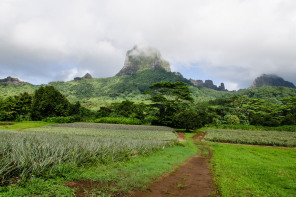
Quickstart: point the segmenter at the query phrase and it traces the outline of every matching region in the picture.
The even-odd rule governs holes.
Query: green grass
[[[220,144],[216,143],[209,143],[212,148],[214,154],[211,162],[217,184],[222,196],[232,197],[247,196],[268,196],[272,197],[276,196],[291,197],[296,195],[296,153],[295,149],[284,149],[278,148],[258,147],[244,146]]]
[[[206,130],[207,134],[205,138],[205,139],[210,141],[217,142],[232,143],[243,144],[266,145],[273,146],[277,146],[296,147],[296,133],[294,132],[276,131],[254,131],[242,130],[212,129],[208,129]]]
[[[146,188],[151,182],[163,174],[169,172],[182,163],[183,161],[196,154],[197,148],[191,139],[173,146],[172,146],[148,155],[140,155],[137,157],[131,157],[130,160],[92,166],[71,166],[70,168],[66,166],[59,166],[55,168],[59,170],[59,175],[52,173],[55,177],[50,176],[46,177],[34,177],[27,181],[20,184],[0,187],[0,196],[31,196],[35,195],[48,196],[70,196],[74,194],[74,191],[64,186],[67,181],[76,180],[85,180],[85,179],[102,182],[102,184],[107,183],[112,183],[111,186],[98,188],[92,193],[101,194],[105,192],[113,194],[126,194],[135,188],[140,189]],[[188,138],[193,136],[195,134],[185,134]],[[152,129],[149,127],[143,127],[147,129]],[[160,129],[162,127],[157,127],[156,130]],[[85,126],[89,126],[87,123]]]
[[[21,130],[29,128],[39,127],[51,125],[53,125],[56,123],[52,123],[40,121],[22,121],[20,122],[0,122],[0,130],[6,129],[9,130]],[[9,124],[6,124],[7,123]]]

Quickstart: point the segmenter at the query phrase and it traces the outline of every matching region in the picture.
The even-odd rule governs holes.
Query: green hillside
[[[252,89],[243,90],[231,92],[219,91],[214,90],[203,87],[196,87],[188,80],[171,72],[168,72],[163,69],[158,69],[154,70],[146,70],[129,75],[117,76],[106,78],[83,79],[78,81],[58,82],[52,82],[48,84],[55,87],[60,91],[72,102],[80,101],[81,104],[87,108],[96,110],[100,108],[100,106],[104,106],[114,102],[120,102],[127,99],[137,102],[145,101],[147,97],[144,92],[150,89],[148,87],[157,82],[166,81],[174,82],[179,81],[187,83],[190,87],[196,102],[201,102],[211,100],[218,98],[224,98],[234,96],[241,96],[246,95],[251,98],[261,98],[275,103],[279,102],[281,98],[296,96],[296,89],[281,87],[274,87],[268,86]],[[0,83],[0,96],[5,97],[16,95],[25,92],[33,93],[41,85],[32,85],[27,83],[21,84],[10,84]]]
[[[28,83],[18,84],[12,84],[0,83],[0,96],[3,97],[7,97],[12,96],[25,92],[32,93],[41,86],[37,85],[33,85]]]
[[[262,86],[264,87],[260,87],[252,89],[241,90],[233,93],[235,97],[236,96],[241,96],[245,95],[250,98],[258,98],[262,99],[267,100],[273,103],[277,103],[282,99],[288,97],[295,97],[296,95],[296,89],[294,88],[283,87],[277,86]]]

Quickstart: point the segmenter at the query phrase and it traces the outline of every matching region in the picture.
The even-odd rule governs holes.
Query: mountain
[[[219,91],[227,91],[227,89],[225,89],[225,87],[224,83],[221,83],[220,86],[214,85],[212,80],[205,80],[205,82],[201,81],[203,80],[198,80],[190,79],[191,82],[197,87],[204,87]]]
[[[128,51],[127,51],[125,60],[123,68],[119,71],[116,76],[130,75],[144,70],[154,70],[160,68],[161,68],[169,72],[171,71],[169,62],[163,59],[160,53],[157,49],[150,47],[141,47],[135,46],[134,48]]]
[[[20,81],[18,78],[13,78],[9,76],[7,78],[1,79],[0,78],[0,83],[11,84],[23,84],[27,82]]]
[[[250,89],[256,88],[264,86],[279,86],[291,88],[296,88],[294,84],[292,82],[286,81],[282,78],[276,75],[272,74],[270,75],[264,74],[256,78],[253,83],[249,88]]]
[[[84,79],[90,79],[94,78],[90,75],[92,74],[87,73],[82,77],[75,77],[74,80],[77,81]]]
[[[143,94],[150,89],[148,87],[157,82],[167,81],[174,82],[179,81],[187,83],[192,92],[195,102],[202,102],[219,98],[225,98],[235,96],[245,96],[255,98],[260,98],[268,100],[272,102],[280,102],[281,98],[296,96],[296,89],[292,88],[267,86],[258,88],[230,92],[226,91],[216,91],[219,90],[226,90],[223,83],[219,86],[213,84],[213,81],[209,80],[204,81],[184,78],[181,73],[175,72],[171,72],[169,63],[162,58],[158,50],[151,48],[143,48],[135,47],[127,52],[126,59],[123,67],[116,76],[105,78],[94,78],[88,73],[81,77],[75,77],[74,80],[65,82],[61,81],[52,82],[48,83],[56,88],[72,102],[80,101],[83,106],[97,111],[102,106],[106,106],[116,102],[120,102],[127,99],[136,102],[147,102],[148,95]],[[33,85],[19,80],[16,78],[8,77],[5,79],[0,80],[0,93],[1,97],[13,96],[25,92],[32,93],[42,85]]]

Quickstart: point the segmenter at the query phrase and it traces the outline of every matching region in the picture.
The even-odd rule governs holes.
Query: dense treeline
[[[234,97],[226,99],[219,99],[209,102],[205,104],[199,104],[198,109],[205,110],[208,116],[208,123],[212,123],[217,125],[222,124],[234,124],[253,125],[270,126],[272,127],[284,125],[292,125],[296,124],[296,97],[292,97],[284,99],[282,99],[280,104],[273,103],[260,99],[249,98],[245,96],[240,97]]]
[[[149,87],[153,91],[149,91],[151,104],[146,105],[142,103],[136,104],[130,101],[124,101],[120,103],[115,103],[108,107],[104,107],[99,110],[99,116],[120,117],[139,119],[145,123],[149,123],[157,125],[163,125],[172,127],[189,129],[198,128],[205,125],[243,125],[245,126],[250,125],[270,127],[276,127],[286,125],[296,125],[296,97],[291,97],[283,99],[276,103],[268,101],[262,99],[250,98],[246,96],[236,96],[229,98],[224,98],[196,104],[193,104],[193,100],[190,90],[185,83],[179,82],[160,82]]]
[[[237,96],[229,98],[224,98],[196,104],[191,91],[185,82],[166,82],[153,83],[148,92],[149,98],[146,102],[137,103],[127,100],[118,103],[114,103],[108,106],[102,107],[97,112],[88,110],[81,106],[79,102],[71,103],[67,100],[65,96],[52,86],[39,87],[32,96],[26,92],[19,95],[5,98],[0,98],[0,121],[28,120],[43,120],[53,122],[69,122],[85,120],[99,122],[106,122],[132,124],[149,124],[169,126],[177,128],[192,129],[201,127],[205,125],[250,125],[274,127],[285,125],[296,125],[296,97],[291,97],[283,99],[276,103],[256,98],[250,98],[246,96]]]
[[[74,116],[73,120],[80,120],[81,116],[87,114],[88,110],[82,107],[79,102],[72,104],[56,89],[52,86],[43,86],[37,89],[33,95],[28,94],[30,93],[25,92],[15,96],[6,98],[7,99],[0,98],[0,120],[3,121],[28,120],[41,120],[48,117],[65,117]]]

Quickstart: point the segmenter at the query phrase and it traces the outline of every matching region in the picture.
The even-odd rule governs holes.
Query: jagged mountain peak
[[[117,76],[128,75],[136,73],[136,72],[145,70],[149,69],[154,70],[160,68],[161,68],[169,72],[171,71],[169,62],[163,59],[159,50],[155,48],[151,47],[143,46],[136,46],[129,50],[127,51],[125,60],[123,68],[121,69],[117,75]]]
[[[224,83],[221,83],[220,86],[214,85],[213,81],[211,80],[205,80],[205,82],[202,81],[204,80],[198,80],[190,79],[190,82],[196,86],[197,87],[204,87],[212,89],[219,91],[227,91],[229,90],[225,89],[225,87]]]
[[[82,77],[75,77],[74,80],[77,81],[84,79],[92,79],[93,78],[91,74],[87,73]]]
[[[0,79],[0,82],[8,84],[23,84],[26,82],[21,81],[17,78],[14,78],[10,76],[7,77],[3,79]]]
[[[291,82],[285,80],[277,75],[273,74],[262,74],[262,75],[256,78],[253,83],[249,88],[250,89],[265,86],[280,86],[292,88],[296,88],[294,84]]]

